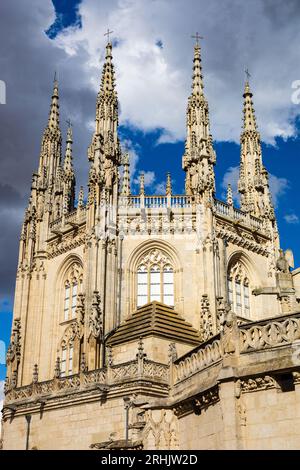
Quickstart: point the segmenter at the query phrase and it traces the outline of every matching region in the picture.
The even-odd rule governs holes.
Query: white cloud
[[[286,214],[284,217],[285,221],[289,224],[299,224],[300,221],[298,216],[297,215],[292,213],[293,214]]]
[[[155,186],[154,193],[160,195],[164,195],[166,191],[166,183],[162,181],[162,182],[156,184]]]
[[[164,142],[185,138],[185,107],[190,89],[192,69],[192,43],[189,32],[200,29],[205,37],[203,44],[203,68],[206,93],[210,103],[212,130],[215,139],[238,142],[242,112],[242,93],[245,65],[251,69],[255,104],[262,137],[266,142],[274,143],[274,137],[281,136],[286,138],[295,134],[294,117],[300,114],[300,107],[292,104],[292,82],[298,78],[294,65],[299,62],[298,48],[291,46],[291,37],[296,45],[300,39],[297,17],[299,5],[293,0],[287,0],[285,4],[278,2],[272,4],[267,0],[255,0],[242,4],[236,0],[225,0],[220,4],[220,0],[191,0],[188,8],[184,0],[163,0],[149,2],[145,0],[117,0],[111,1],[83,0],[79,7],[82,20],[82,29],[69,28],[56,38],[55,44],[73,57],[72,67],[77,68],[76,76],[97,89],[99,85],[99,70],[98,57],[104,58],[105,38],[94,32],[104,30],[111,24],[119,44],[114,50],[119,98],[122,106],[121,121],[147,131],[158,128],[164,129],[159,141]],[[238,15],[239,21],[231,21]],[[278,67],[279,59],[284,66]]]
[[[151,187],[154,183],[156,178],[155,173],[154,171],[146,171],[140,170],[137,177],[135,178],[133,182],[135,185],[139,185],[140,183],[140,176],[143,172],[144,176],[144,182],[145,188],[147,187]]]
[[[272,196],[272,200],[275,208],[279,207],[278,206],[279,200],[282,195],[284,195],[289,188],[289,181],[285,178],[281,178],[276,176],[272,174],[269,174],[269,181],[270,191]],[[225,190],[221,197],[226,198],[226,192],[228,184],[231,184],[233,195],[234,200],[237,204],[240,200],[240,196],[237,188],[239,176],[239,166],[234,167],[229,167],[224,176],[221,185],[221,187]]]
[[[272,196],[272,200],[275,208],[279,207],[278,206],[279,198],[286,193],[286,192],[289,188],[289,181],[285,178],[278,177],[274,175],[270,174],[269,176],[269,180],[270,190]]]

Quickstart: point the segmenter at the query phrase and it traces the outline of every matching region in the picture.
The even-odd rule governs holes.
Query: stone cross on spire
[[[104,36],[107,36],[107,41],[109,44],[110,40],[110,34],[114,33],[112,32],[114,31],[110,31],[108,27],[106,34],[105,32]]]
[[[204,39],[204,37],[200,36],[198,32],[196,32],[196,34],[191,36],[191,38],[196,39],[196,45],[199,46],[199,39]]]

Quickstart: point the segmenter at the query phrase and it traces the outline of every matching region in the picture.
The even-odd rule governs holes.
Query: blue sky
[[[70,116],[74,124],[74,143],[75,165],[78,175],[78,185],[86,183],[88,166],[86,151],[92,131],[96,96],[105,44],[104,33],[107,27],[115,29],[114,50],[121,114],[120,137],[130,151],[134,168],[132,188],[138,190],[135,182],[140,171],[144,171],[148,176],[147,192],[153,193],[163,186],[167,172],[171,171],[174,193],[183,193],[184,174],[181,168],[181,160],[184,149],[184,126],[186,101],[190,91],[193,45],[190,35],[197,29],[206,30],[202,53],[205,90],[209,102],[211,123],[217,157],[216,169],[217,197],[223,198],[226,181],[235,184],[240,150],[238,142],[242,116],[244,68],[249,65],[252,74],[251,83],[259,128],[262,132],[264,164],[272,176],[271,181],[282,247],[293,249],[296,268],[300,263],[300,205],[298,193],[300,167],[299,106],[291,102],[292,82],[300,78],[299,42],[296,37],[299,19],[298,3],[291,0],[284,3],[276,0],[276,7],[271,9],[269,0],[252,0],[253,25],[247,23],[250,13],[246,12],[242,30],[235,31],[230,22],[230,8],[239,9],[244,2],[225,0],[229,7],[229,12],[218,8],[223,37],[213,33],[215,26],[212,21],[214,1],[203,10],[204,20],[194,21],[192,17],[185,17],[184,1],[176,0],[177,10],[172,8],[172,21],[164,23],[163,16],[169,17],[167,1],[159,1],[159,13],[152,9],[155,2],[113,1],[109,2],[53,0],[55,15],[51,4],[32,9],[31,17],[20,14],[21,33],[18,41],[9,44],[10,51],[0,69],[9,86],[17,58],[23,54],[20,47],[28,48],[22,71],[23,84],[26,89],[22,96],[8,90],[8,103],[1,108],[4,131],[14,133],[23,131],[22,147],[0,139],[3,157],[0,167],[3,200],[11,212],[7,214],[7,235],[0,235],[3,252],[1,283],[0,310],[0,339],[8,345],[11,324],[14,282],[20,225],[30,186],[30,176],[37,166],[40,139],[47,117],[53,70],[58,69],[61,94],[62,129],[66,128],[65,119]],[[7,23],[17,31],[15,14],[6,6]],[[266,45],[264,37],[267,23],[271,23],[269,35],[274,46]],[[0,363],[0,381],[5,377],[5,366]],[[144,26],[152,21],[155,25],[148,30]],[[240,46],[233,46],[238,33]],[[38,95],[38,106],[34,105],[34,95]],[[136,18],[131,29],[130,18]],[[41,47],[41,53],[36,48],[37,41]],[[25,120],[19,117],[23,115],[30,116]],[[21,88],[15,83],[13,90]],[[13,164],[16,169],[11,178]],[[260,19],[255,24],[255,14]]]

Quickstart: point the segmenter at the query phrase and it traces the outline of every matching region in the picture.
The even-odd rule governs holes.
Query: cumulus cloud
[[[280,196],[281,196],[286,193],[290,186],[289,181],[285,178],[278,177],[274,175],[270,174],[269,176],[269,180],[270,190],[272,196],[272,200],[275,208],[279,207],[278,206]]]
[[[300,5],[298,0],[277,1],[257,0],[242,3],[238,0],[192,0],[188,3],[183,0],[154,0],[150,2],[143,0],[82,0],[78,8],[78,20],[76,24],[63,30],[52,41],[45,33],[56,19],[52,0],[28,0],[24,2],[12,0],[0,3],[0,62],[1,78],[6,84],[6,105],[1,105],[0,148],[0,182],[5,189],[0,194],[0,218],[5,221],[0,232],[0,296],[11,290],[15,273],[16,257],[21,220],[28,196],[31,176],[38,164],[41,136],[47,120],[54,70],[58,71],[60,87],[61,125],[65,135],[67,117],[73,121],[74,161],[78,185],[86,184],[88,169],[86,153],[94,126],[96,93],[99,87],[101,66],[104,60],[106,39],[102,34],[109,25],[114,31],[114,59],[120,108],[120,123],[132,129],[137,128],[145,132],[160,129],[160,142],[174,142],[185,137],[185,109],[191,83],[193,49],[190,34],[198,29],[205,38],[202,44],[203,69],[206,95],[209,102],[213,137],[219,141],[238,141],[242,112],[243,69],[248,66],[252,75],[251,82],[260,130],[265,142],[272,143],[277,136],[289,137],[296,134],[294,122],[300,111],[300,107],[291,102],[292,83],[299,78],[300,51],[298,47],[300,32],[298,25]],[[139,148],[132,145],[130,151],[133,173],[132,181],[136,181],[138,170],[142,167]],[[283,182],[274,181],[275,193],[282,194]],[[161,182],[149,174],[147,184],[153,187]]]
[[[292,213],[293,214],[286,214],[284,217],[285,221],[289,224],[299,224],[300,221],[298,216],[296,214]]]
[[[147,131],[158,128],[164,130],[159,141],[166,142],[184,138],[185,129],[184,112],[191,79],[192,49],[190,32],[199,28],[205,38],[203,42],[203,63],[206,91],[210,103],[213,134],[215,139],[238,141],[240,129],[243,79],[243,72],[246,66],[251,70],[255,101],[262,136],[265,141],[274,143],[274,138],[278,136],[287,137],[295,134],[294,118],[299,112],[299,107],[292,104],[292,82],[298,78],[295,74],[295,64],[299,62],[299,49],[291,46],[291,37],[296,45],[300,38],[297,18],[300,10],[299,1],[289,0],[283,4],[276,0],[271,4],[265,0],[253,0],[249,4],[234,0],[225,0],[221,3],[217,0],[192,0],[188,9],[184,0],[163,0],[150,2],[137,0],[102,1],[101,6],[97,0],[83,0],[79,7],[83,28],[69,28],[57,36],[54,43],[72,57],[80,56],[85,51],[87,59],[79,75],[89,74],[91,83],[96,90],[98,84],[97,57],[103,57],[105,39],[98,36],[94,31],[105,30],[107,24],[112,25],[117,42],[114,53],[117,70],[119,95],[122,106],[121,121]],[[278,67],[280,57],[284,57],[284,67]],[[232,17],[238,17],[239,21],[232,22]]]

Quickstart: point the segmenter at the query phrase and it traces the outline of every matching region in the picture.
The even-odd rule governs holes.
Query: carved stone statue
[[[284,273],[290,273],[289,264],[282,249],[280,249],[279,252],[280,254],[278,259],[276,263],[276,267],[278,271]]]
[[[98,291],[94,291],[93,293],[92,304],[90,313],[89,318],[89,330],[90,336],[92,336],[96,339],[101,339],[102,335],[102,311],[101,298]]]

